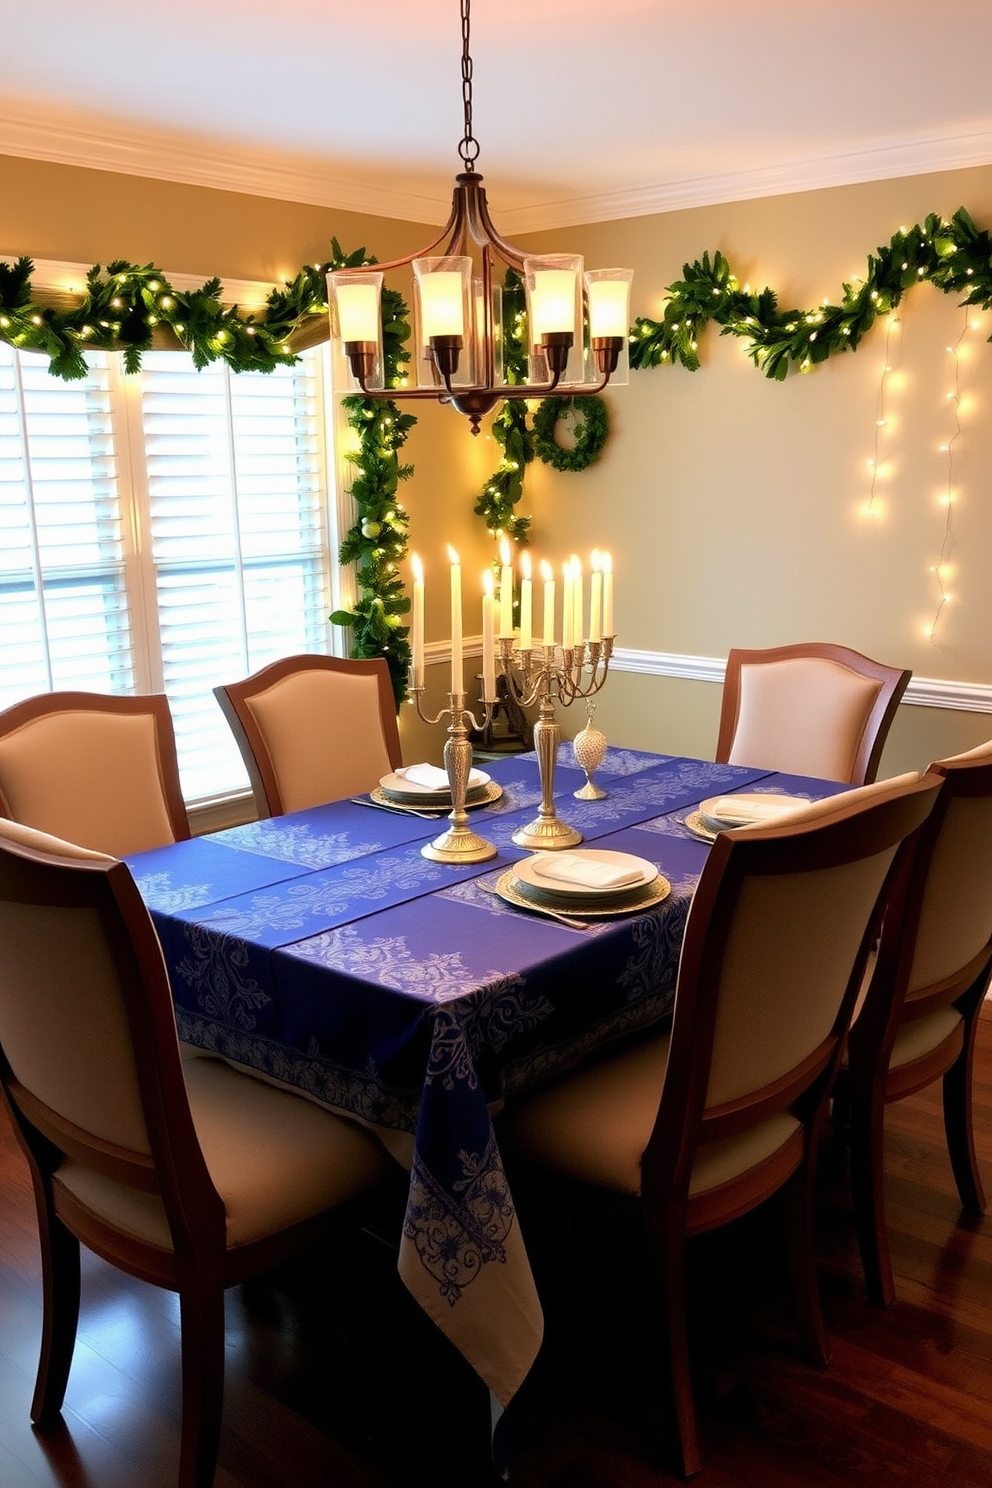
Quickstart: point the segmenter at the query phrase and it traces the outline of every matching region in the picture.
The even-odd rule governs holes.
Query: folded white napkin
[[[708,818],[741,825],[767,822],[802,808],[807,802],[779,798],[770,794],[765,800],[739,800],[733,796],[721,797],[713,803],[711,808],[706,814]]]
[[[401,778],[411,783],[432,790],[446,790],[450,787],[446,770],[427,763],[421,763],[396,769],[394,773]],[[485,784],[489,777],[482,772],[471,768],[468,779],[468,788]]]
[[[630,869],[586,857],[577,853],[536,855],[532,861],[534,872],[543,877],[592,888],[605,888],[620,887],[641,882],[644,873],[640,867]]]

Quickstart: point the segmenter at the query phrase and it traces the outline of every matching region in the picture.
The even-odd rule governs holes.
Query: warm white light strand
[[[901,322],[897,314],[893,313],[887,321],[884,359],[876,401],[876,410],[873,449],[873,456],[868,462],[871,473],[869,493],[864,511],[866,516],[874,517],[878,515],[875,504],[876,496],[876,487],[880,466],[880,454],[882,431],[887,425],[886,401],[887,381],[895,370],[892,348],[893,332],[901,328]]]
[[[941,544],[936,562],[930,567],[938,592],[939,600],[927,633],[932,643],[936,645],[936,632],[944,610],[952,597],[945,584],[948,574],[948,556],[953,544],[954,472],[955,447],[962,435],[961,418],[960,349],[971,327],[969,307],[965,307],[963,327],[955,344],[947,348],[953,367],[953,386],[946,396],[951,407],[953,418],[953,431],[948,441],[939,448],[946,456],[946,483],[944,493],[940,500],[944,508],[944,523]]]

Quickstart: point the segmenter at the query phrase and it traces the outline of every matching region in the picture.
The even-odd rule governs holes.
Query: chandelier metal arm
[[[332,318],[339,316],[340,345],[364,396],[373,400],[418,398],[447,402],[470,418],[473,433],[479,433],[479,420],[506,398],[587,397],[601,392],[618,368],[626,337],[626,297],[621,304],[613,290],[630,280],[628,271],[602,270],[587,276],[584,291],[580,256],[529,256],[499,234],[490,217],[483,178],[476,169],[479,147],[473,133],[470,34],[471,0],[460,0],[462,31],[462,79],[464,135],[458,151],[464,168],[455,178],[450,214],[439,234],[424,248],[381,264],[348,267],[328,275]],[[369,388],[381,351],[381,316],[375,329],[384,272],[414,266],[418,311],[414,321],[418,378],[427,386]],[[502,327],[493,263],[496,258],[524,280],[527,297],[527,347],[535,371],[546,370],[546,382],[511,384],[498,381]],[[581,342],[583,309],[589,330],[588,353],[601,379],[593,385],[584,384],[582,367],[569,367],[576,340]],[[535,307],[540,294],[541,314]]]

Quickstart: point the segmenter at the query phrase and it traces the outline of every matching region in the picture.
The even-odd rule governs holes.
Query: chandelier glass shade
[[[506,397],[572,397],[598,393],[610,382],[626,382],[631,271],[624,269],[586,271],[578,255],[527,256],[500,236],[491,222],[482,176],[474,169],[479,147],[472,133],[472,64],[469,48],[470,0],[460,0],[463,44],[462,66],[465,133],[458,149],[464,169],[456,175],[450,217],[438,237],[419,252],[377,266],[333,271],[327,278],[332,341],[343,356],[355,388],[371,398],[429,398],[450,404],[469,418],[473,434],[479,432],[479,421]],[[380,296],[385,272],[410,266],[413,277],[414,346],[410,378],[400,386],[384,386]],[[518,273],[525,289],[527,370],[524,381],[506,384],[504,369],[503,283],[507,268]]]

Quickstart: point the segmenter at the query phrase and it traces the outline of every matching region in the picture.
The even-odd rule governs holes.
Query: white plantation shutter
[[[163,683],[172,707],[187,799],[203,799],[244,783],[246,777],[229,729],[211,692],[216,683],[234,680],[283,654],[327,648],[329,606],[319,371],[316,356],[270,374],[232,374],[217,364],[198,372],[185,355],[160,352],[146,356],[141,377],[142,419]]]
[[[51,688],[133,692],[135,684],[130,620],[125,589],[125,544],[106,357],[89,356],[86,379],[68,384],[49,375],[47,358],[17,355],[10,346],[0,343],[0,707]]]
[[[0,707],[44,690],[72,688],[111,692],[166,691],[174,717],[184,793],[191,804],[245,789],[245,768],[211,690],[286,653],[329,649],[329,574],[321,353],[305,353],[298,365],[268,374],[232,374],[217,364],[198,372],[182,353],[147,353],[138,378],[122,378],[115,359],[89,354],[87,379],[67,384],[50,375],[46,358],[22,355],[0,342]]]

